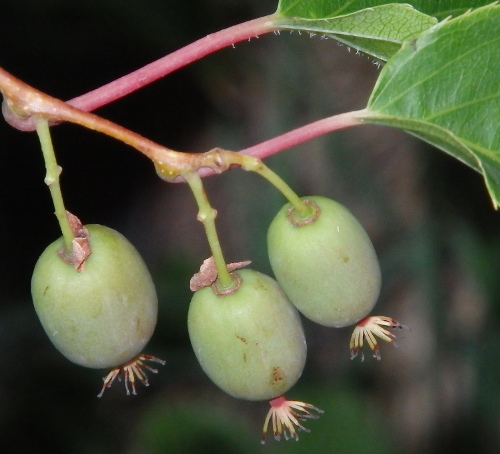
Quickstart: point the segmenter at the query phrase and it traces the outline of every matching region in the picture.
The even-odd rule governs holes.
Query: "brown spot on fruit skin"
[[[248,344],[248,343],[247,339],[241,336],[235,334],[235,337],[242,342],[246,344]]]
[[[280,381],[284,380],[284,375],[280,367],[273,367],[272,372],[272,378],[271,382],[273,386],[274,385]]]
[[[243,356],[243,361],[246,362],[247,358],[246,353],[244,353]]]

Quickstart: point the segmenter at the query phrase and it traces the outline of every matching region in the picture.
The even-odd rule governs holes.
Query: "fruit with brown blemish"
[[[194,352],[202,368],[214,383],[227,393],[238,398],[250,400],[267,400],[281,395],[293,386],[300,377],[305,363],[307,348],[301,321],[297,310],[290,302],[275,280],[259,272],[249,269],[244,269],[233,272],[241,278],[239,287],[234,292],[222,295],[214,290],[215,284],[198,290],[194,294],[189,308],[188,319],[189,334]]]

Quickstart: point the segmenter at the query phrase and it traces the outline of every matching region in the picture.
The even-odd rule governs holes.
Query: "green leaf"
[[[472,8],[476,8],[490,4],[492,0],[412,0],[410,5],[405,2],[389,2],[381,0],[279,0],[275,23],[278,28],[320,33],[338,40],[349,46],[366,53],[382,61],[386,61],[399,50],[403,42],[415,38],[422,32],[434,25],[438,19],[444,19],[450,16],[456,17]]]
[[[380,0],[280,0],[278,6],[277,14],[284,16],[293,17],[293,16],[311,19],[330,18],[355,12],[364,9],[384,5],[390,2]],[[411,0],[407,2],[391,2],[401,4],[410,3],[414,8],[423,13],[437,18],[441,20],[449,16],[455,17],[464,13],[469,9],[476,8],[493,3],[487,0]]]
[[[482,173],[496,209],[500,204],[500,7],[495,4],[475,10],[451,20],[442,22],[429,30],[416,40],[405,45],[383,68],[363,115],[365,121],[397,127],[408,131],[448,153]]]
[[[340,16],[320,19],[307,19],[292,17],[286,17],[276,20],[276,26],[282,29],[300,30],[329,36],[383,61],[387,60],[399,50],[404,42],[415,38],[423,32],[437,23],[436,19],[419,12],[407,4],[389,4],[371,8]]]

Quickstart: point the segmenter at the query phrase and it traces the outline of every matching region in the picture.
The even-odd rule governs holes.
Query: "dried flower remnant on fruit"
[[[205,287],[212,285],[216,280],[218,276],[216,267],[215,262],[213,257],[208,257],[210,258],[205,259],[200,268],[199,272],[194,274],[190,281],[190,287],[191,291],[197,291]],[[245,261],[232,263],[227,264],[227,268],[229,272],[231,272],[249,265],[252,261]]]
[[[137,394],[135,386],[136,376],[145,386],[149,386],[148,378],[144,369],[146,369],[153,373],[158,373],[158,370],[151,367],[145,364],[144,361],[155,362],[165,366],[165,361],[151,355],[142,354],[125,364],[111,370],[106,377],[103,378],[104,383],[100,392],[97,397],[101,398],[106,389],[111,387],[116,377],[121,381],[121,375],[123,375],[124,382],[127,396],[131,394],[135,395]],[[129,382],[131,386],[132,392],[129,389]]]
[[[283,435],[286,440],[292,439],[299,440],[298,431],[310,432],[310,430],[305,428],[300,422],[309,419],[318,419],[323,410],[307,403],[296,401],[288,401],[283,394],[269,401],[271,407],[266,417],[263,428],[261,444],[264,444],[269,422],[272,421],[273,434],[275,439],[279,441]],[[318,414],[311,413],[316,411]]]
[[[366,340],[373,353],[373,357],[379,360],[381,359],[380,348],[376,337],[378,337],[386,342],[393,343],[396,338],[396,335],[383,327],[386,326],[395,329],[401,329],[406,327],[392,318],[385,316],[367,316],[357,323],[350,340],[350,345],[351,359],[354,359],[363,348],[364,340],[366,337]],[[361,351],[361,360],[364,361],[364,356]]]
[[[69,253],[62,248],[58,251],[61,258],[63,260],[74,267],[77,272],[84,272],[85,262],[92,252],[89,243],[89,233],[86,227],[82,223],[79,218],[68,211],[66,213],[74,237],[72,241],[72,251]]]

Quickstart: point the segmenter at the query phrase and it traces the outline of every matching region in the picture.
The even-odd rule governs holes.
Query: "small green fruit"
[[[141,352],[153,333],[157,318],[157,297],[151,277],[140,255],[127,239],[114,230],[100,225],[88,225],[90,245],[92,252],[85,262],[84,270],[79,272],[60,258],[58,251],[64,246],[61,238],[49,245],[42,254],[36,264],[32,278],[31,290],[35,309],[45,331],[56,348],[71,361],[80,365],[93,368],[116,367],[129,361]]]
[[[317,217],[305,222],[295,217],[295,211],[289,203],[281,209],[272,222],[268,231],[268,250],[271,266],[277,280],[293,304],[308,318],[322,325],[333,327],[344,327],[355,323],[368,314],[373,308],[379,295],[381,284],[381,273],[378,260],[372,244],[364,229],[353,215],[342,205],[330,199],[317,196],[304,198],[312,208],[317,209]]]
[[[194,352],[202,368],[215,384],[233,397],[250,400],[265,400],[281,395],[294,385],[301,375],[305,363],[307,348],[300,317],[295,307],[291,304],[274,279],[250,269],[245,269],[235,272],[241,279],[241,285],[234,293],[218,296],[211,287],[202,288],[193,295],[188,314],[188,329]]]

